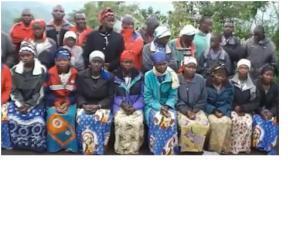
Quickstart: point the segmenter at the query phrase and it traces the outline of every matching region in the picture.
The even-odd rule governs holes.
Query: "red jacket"
[[[71,105],[75,103],[76,101],[75,102],[76,81],[78,73],[76,69],[72,67],[71,68],[70,70],[71,74],[66,84],[67,85],[63,85],[58,74],[57,68],[58,67],[54,66],[48,72],[49,75],[46,86],[48,90],[49,94],[47,101],[48,105],[53,106],[58,106],[62,104],[63,103],[67,103],[67,105]]]
[[[20,44],[23,40],[32,38],[33,34],[31,25],[30,25],[27,27],[25,26],[23,22],[19,22],[15,24],[14,24],[12,28],[11,27],[10,35],[13,43],[17,46],[17,51],[19,48]]]
[[[87,28],[83,31],[81,32],[78,31],[76,26],[74,26],[69,29],[69,30],[75,32],[77,36],[77,40],[76,44],[82,47],[85,43],[87,39],[87,36],[90,35],[88,34],[94,30],[89,27],[85,27]]]
[[[142,66],[142,52],[144,44],[144,42],[141,36],[136,32],[134,32],[131,38],[127,40],[126,40],[122,31],[121,32],[122,36],[123,36],[125,47],[124,51],[125,50],[131,50],[135,55],[134,65],[137,70],[140,70]]]
[[[11,92],[12,86],[12,81],[10,69],[6,65],[2,64],[1,69],[1,75],[2,73],[1,80],[2,83],[1,88],[1,104],[5,104],[9,100]]]

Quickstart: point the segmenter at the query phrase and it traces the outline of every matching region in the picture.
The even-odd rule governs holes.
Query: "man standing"
[[[98,14],[98,18],[100,23],[100,27],[96,30],[91,32],[88,36],[87,41],[85,45],[83,55],[86,67],[89,63],[89,55],[92,51],[97,50],[102,51],[105,55],[105,68],[112,71],[118,68],[120,61],[120,56],[124,48],[124,43],[122,35],[112,30],[115,22],[115,18],[114,13],[111,8],[107,8]]]
[[[77,42],[76,44],[82,47],[83,47],[87,39],[88,34],[94,30],[92,29],[86,25],[86,16],[85,14],[81,12],[76,12],[74,16],[74,20],[76,25],[71,27],[70,26],[70,31],[72,31],[76,33],[77,37]]]
[[[134,28],[134,20],[130,15],[126,15],[122,20],[122,28],[121,33],[123,37],[125,48],[125,50],[128,50],[132,52],[134,56],[134,63],[136,70],[140,70],[142,66],[142,51],[144,44],[144,42],[140,34],[135,31]]]
[[[231,21],[227,20],[224,24],[224,28],[223,33],[221,45],[223,48],[228,54],[230,58],[232,64],[231,67],[232,69],[236,67],[236,63],[241,59],[243,53],[243,49],[240,43],[240,41],[237,37],[233,36],[234,28],[234,23]],[[233,74],[235,72],[233,71],[229,71],[228,70],[229,74]]]
[[[212,29],[212,21],[210,17],[206,16],[202,16],[199,22],[199,32],[196,33],[194,39],[194,43],[196,47],[196,56],[197,60],[198,60],[203,52],[210,47],[210,41],[211,35],[210,33]]]
[[[276,66],[275,46],[273,42],[265,37],[265,34],[264,27],[259,25],[260,26],[256,26],[253,32],[253,37],[252,37],[246,41],[245,48],[245,57],[251,61],[251,69],[250,73],[253,80],[257,80],[258,76],[259,78],[260,71],[263,66],[268,63],[274,65],[272,66]]]
[[[145,45],[153,41],[154,37],[154,32],[155,30],[160,24],[156,16],[154,15],[147,17],[147,19],[145,25],[145,27],[142,27],[139,31],[144,41],[144,45]]]
[[[20,48],[20,45],[23,40],[28,39],[32,37],[32,30],[31,23],[33,19],[33,16],[30,10],[28,9],[24,9],[22,12],[21,17],[21,21],[13,25],[10,32],[11,39],[13,43],[16,47],[16,51],[17,53]]]
[[[46,27],[46,36],[56,41],[58,47],[59,46],[63,46],[63,41],[64,35],[69,29],[71,24],[68,21],[64,20],[65,12],[64,13],[64,8],[60,5],[56,5],[53,9],[52,13],[53,19]]]

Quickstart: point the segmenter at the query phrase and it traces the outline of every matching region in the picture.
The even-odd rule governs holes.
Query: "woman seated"
[[[11,73],[9,67],[2,63],[1,68],[1,118],[1,147],[4,149],[11,149],[11,144],[9,131],[8,120],[8,102],[10,97],[12,85]]]
[[[250,61],[246,59],[241,59],[237,65],[237,72],[231,80],[234,87],[234,91],[233,110],[231,114],[232,120],[231,148],[231,153],[236,154],[243,152],[250,153],[251,151],[252,122],[252,113],[258,108],[260,99],[259,97],[259,93],[249,74],[249,72],[251,65]]]
[[[211,71],[211,75],[208,79],[206,83],[207,93],[208,93],[206,109],[207,114],[209,114],[208,119],[210,124],[209,141],[208,150],[215,151],[219,153],[230,153],[231,126],[232,122],[230,116],[232,108],[232,104],[234,95],[234,89],[232,85],[228,79],[228,73],[223,63],[221,64],[217,63],[212,66]]]
[[[49,152],[57,152],[61,150],[64,150],[72,152],[77,152],[78,148],[77,143],[75,129],[75,123],[76,107],[75,94],[76,88],[75,84],[77,77],[77,70],[70,65],[71,54],[70,51],[64,48],[59,48],[55,55],[55,66],[50,69],[48,73],[48,77],[46,86],[47,88],[47,129],[48,133],[47,138],[47,147]]]
[[[170,154],[175,153],[177,146],[177,126],[175,106],[177,101],[177,89],[179,86],[179,81],[176,73],[169,69],[168,68],[168,61],[166,53],[158,51],[152,54],[151,56],[154,66],[152,70],[148,71],[145,75],[144,93],[145,109],[145,117],[149,132],[148,131],[149,138],[149,148],[152,153],[156,155],[165,154]]]
[[[178,123],[181,131],[180,136],[180,142],[181,152],[203,152],[203,148],[208,130],[209,130],[209,123],[204,111],[205,109],[207,97],[207,92],[205,84],[205,79],[200,75],[196,73],[197,64],[197,60],[193,57],[184,57],[183,64],[183,72],[181,76],[179,76],[180,85],[178,91],[178,102],[176,106],[178,113]]]
[[[144,108],[143,85],[143,75],[139,71],[135,69],[134,64],[135,56],[133,52],[126,49],[121,55],[120,60],[121,64],[120,68],[113,72],[115,76],[114,81],[114,85],[115,93],[113,109],[115,117],[114,121],[115,123],[115,152],[119,154],[138,154],[140,148],[143,143],[144,139],[143,106]]]
[[[253,125],[254,129],[253,134],[253,147],[259,150],[265,151],[270,155],[274,155],[278,154],[276,147],[279,130],[278,124],[279,106],[279,90],[278,85],[274,83],[273,79],[274,73],[274,68],[269,65],[265,65],[262,69],[260,78],[257,83],[257,89],[259,90],[261,99],[260,100],[260,105],[253,117]]]
[[[57,48],[56,43],[53,39],[46,37],[46,33],[45,28],[46,30],[46,25],[45,21],[40,19],[35,19],[37,20],[32,21],[32,27],[33,35],[32,39],[29,40],[31,44],[33,44],[35,47],[37,55],[37,57],[43,65],[45,65],[48,69],[54,66],[54,56]]]
[[[45,112],[45,108],[43,102],[44,93],[43,84],[46,78],[47,70],[36,57],[36,54],[34,46],[28,42],[22,42],[19,51],[20,62],[12,68],[11,72],[12,74],[12,86],[11,99],[12,101],[9,105],[8,113],[9,123],[9,127],[12,145],[13,149],[22,149],[38,151],[46,151]]]
[[[89,68],[80,72],[77,80],[78,92],[77,101],[78,107],[76,124],[77,122],[77,137],[79,144],[79,146],[83,154],[104,154],[110,135],[110,131],[112,119],[111,107],[113,98],[113,76],[107,71],[104,68],[105,57],[103,52],[97,50],[90,53],[89,58],[90,63]]]

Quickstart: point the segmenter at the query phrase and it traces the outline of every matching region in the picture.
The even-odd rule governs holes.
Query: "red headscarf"
[[[106,17],[113,16],[114,18],[114,13],[112,9],[111,8],[107,8],[103,10],[102,10],[99,15],[100,19],[100,22],[103,22]]]
[[[43,40],[47,39],[46,38],[46,32],[45,30],[46,26],[46,22],[42,19],[35,19],[35,21],[34,19],[31,23],[32,28],[34,24],[38,23],[44,30],[43,36]],[[35,39],[34,34],[32,34],[32,38],[33,40]]]
[[[121,55],[120,58],[121,63],[123,61],[133,61],[134,63],[135,57],[135,56],[133,52],[129,50],[124,50]]]

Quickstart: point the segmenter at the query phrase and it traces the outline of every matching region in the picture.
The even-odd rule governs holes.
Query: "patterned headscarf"
[[[100,12],[99,18],[100,16],[100,20],[101,24],[103,22],[105,18],[110,16],[114,17],[114,13],[112,9],[111,8],[107,8],[103,10]]]
[[[59,59],[65,59],[70,60],[71,58],[71,53],[68,49],[61,47],[58,49],[57,50],[55,54],[55,59],[61,58]]]
[[[34,46],[34,45],[27,41],[22,41],[20,47],[19,53],[26,51],[31,52],[35,57],[36,55],[36,50]]]

